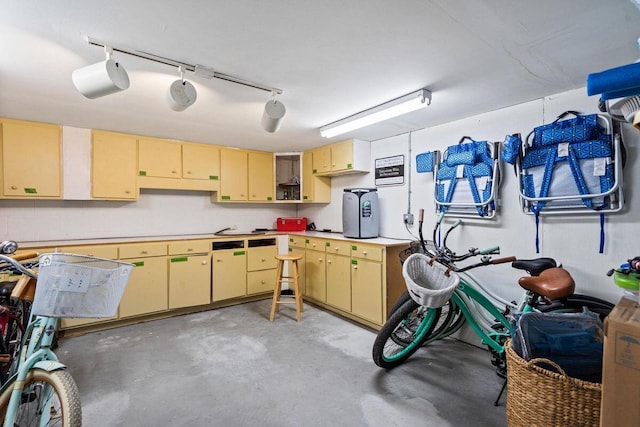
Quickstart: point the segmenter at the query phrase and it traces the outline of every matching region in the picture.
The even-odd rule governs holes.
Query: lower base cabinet
[[[168,309],[168,265],[166,256],[158,257],[131,259],[123,260],[135,265],[130,277],[119,307],[119,314],[120,318],[124,318],[128,317],[163,311]]]
[[[352,311],[352,305],[351,276],[350,267],[351,260],[349,256],[345,256],[332,254],[326,254],[326,303],[346,311]]]
[[[379,324],[383,323],[383,297],[382,274],[382,264],[379,262],[370,261],[359,259],[353,259],[351,269],[351,279],[352,301],[351,312],[355,315]]]
[[[242,248],[230,249],[214,250],[212,254],[212,301],[219,301],[238,297],[245,296],[247,292],[247,274],[246,251],[243,247]]]
[[[211,300],[211,276],[210,257],[207,253],[202,255],[182,256],[169,256],[169,309],[173,309],[201,305],[209,304]]]

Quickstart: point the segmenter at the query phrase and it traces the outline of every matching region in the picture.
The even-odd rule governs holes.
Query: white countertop
[[[83,239],[48,241],[26,241],[18,243],[20,249],[26,249],[42,247],[48,247],[86,245],[125,243],[160,241],[193,240],[199,239],[226,240],[237,238],[256,238],[283,235],[296,235],[308,237],[333,239],[338,240],[358,242],[388,246],[407,245],[411,240],[405,239],[398,239],[381,237],[364,239],[346,238],[340,233],[316,231],[284,232],[268,231],[263,233],[235,234],[227,234],[217,235],[213,233],[207,234],[177,235],[153,236],[124,237],[108,238]]]

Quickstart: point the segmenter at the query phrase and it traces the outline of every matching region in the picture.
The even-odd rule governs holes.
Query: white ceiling
[[[439,124],[585,86],[587,74],[634,62],[640,56],[636,41],[640,34],[640,12],[631,0],[367,0],[296,1],[292,0],[182,0],[111,0],[107,2],[72,0],[0,0],[0,116],[270,151],[297,151],[345,138],[321,139],[318,127],[426,86],[434,94],[431,107],[345,136],[373,140]],[[72,70],[104,59],[103,49],[87,44],[83,35],[191,64],[207,65],[221,72],[285,90],[278,98],[288,109],[280,131],[270,135],[259,126],[264,104],[271,94],[217,79],[209,80],[187,73],[185,77],[197,87],[198,100],[184,112],[171,111],[164,100],[168,85],[179,76],[176,68],[117,53],[113,57],[127,69],[131,83],[129,90],[94,100],[87,99],[75,90],[71,80]]]

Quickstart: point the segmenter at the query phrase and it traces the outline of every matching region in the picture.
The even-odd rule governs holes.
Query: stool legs
[[[285,276],[283,275],[285,260],[279,258],[276,274],[276,283],[274,289],[273,297],[269,320],[274,321],[275,313],[279,311],[279,304],[296,304],[296,319],[299,323],[301,320],[301,313],[303,310],[303,303],[301,291],[299,285],[299,273],[297,259],[289,259],[291,262],[291,276]],[[283,281],[293,285],[293,301],[282,301],[281,289]]]

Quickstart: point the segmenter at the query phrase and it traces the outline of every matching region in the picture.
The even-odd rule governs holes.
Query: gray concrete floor
[[[488,351],[449,338],[421,349],[404,365],[388,371],[378,368],[370,358],[375,332],[307,304],[300,324],[296,323],[294,306],[284,306],[273,323],[268,321],[270,299],[231,307],[128,326],[61,340],[57,353],[77,382],[82,400],[84,425],[93,427],[110,426],[333,426],[505,426],[505,397],[497,408],[492,405],[503,383],[491,366]]]

